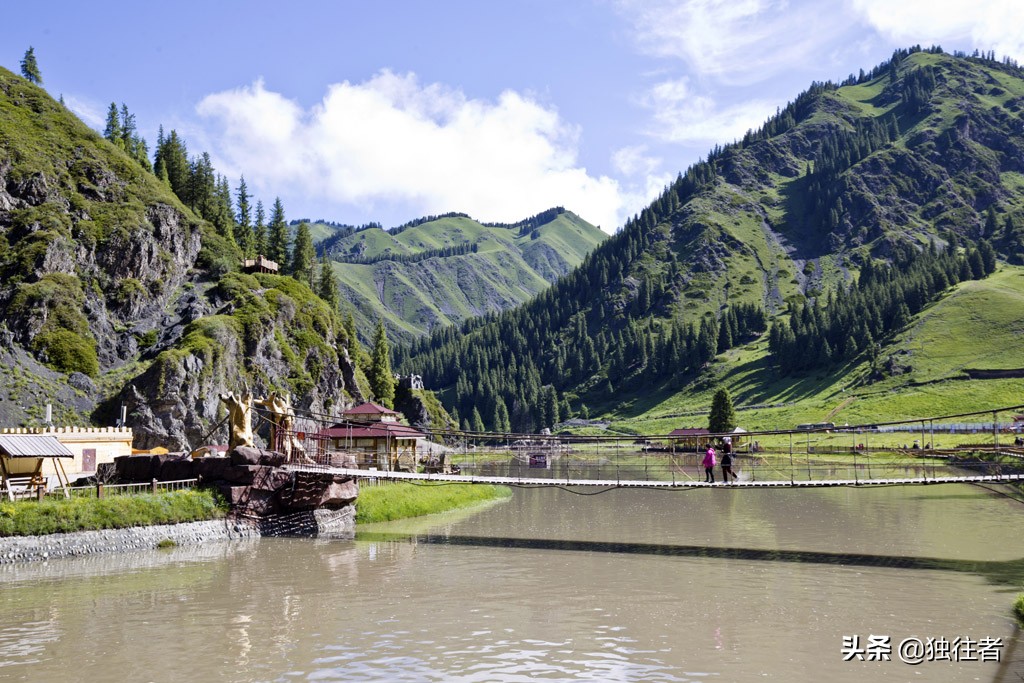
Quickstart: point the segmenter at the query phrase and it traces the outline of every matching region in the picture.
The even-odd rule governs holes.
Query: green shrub
[[[1019,594],[1014,604],[1014,612],[1017,619],[1020,624],[1024,627],[1024,594]]]
[[[150,330],[138,336],[139,345],[143,348],[149,348],[155,345],[158,339],[158,334],[156,330]]]
[[[110,297],[111,302],[117,304],[123,304],[146,295],[146,289],[138,279],[134,278],[125,278],[118,283]]]
[[[91,377],[95,377],[99,372],[99,366],[95,342],[92,338],[83,336],[65,329],[58,329],[38,334],[33,341],[33,350],[43,358],[46,365],[60,372],[68,373],[81,372]]]

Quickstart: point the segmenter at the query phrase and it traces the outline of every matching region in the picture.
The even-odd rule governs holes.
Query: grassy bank
[[[42,501],[21,501],[0,503],[0,536],[22,536],[179,523],[223,518],[228,510],[226,502],[212,490],[189,490],[174,492],[127,496],[116,496],[103,499],[87,498],[49,498]]]
[[[362,486],[356,503],[357,523],[369,523],[390,521],[436,513],[469,506],[490,500],[511,497],[511,490],[506,487],[478,484],[427,484],[394,483],[376,486]]]
[[[1019,623],[1024,627],[1024,594],[1019,594],[1014,604],[1014,612],[1016,616]]]

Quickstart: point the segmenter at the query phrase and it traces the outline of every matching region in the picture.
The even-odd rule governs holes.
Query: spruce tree
[[[368,376],[369,383],[377,403],[388,408],[393,408],[395,393],[395,380],[391,368],[390,351],[383,321],[378,321]]]
[[[105,127],[103,134],[104,138],[117,146],[123,148],[121,120],[119,114],[118,109],[115,103],[112,101],[108,109]]]
[[[251,206],[250,202],[251,196],[248,192],[244,176],[241,176],[237,190],[236,201],[235,240],[243,252],[245,258],[255,258],[255,243],[251,220]]]
[[[356,362],[362,352],[358,339],[354,314],[351,308],[347,309],[345,317],[344,326],[348,342],[348,348],[353,362]]]
[[[296,232],[289,272],[297,280],[305,283],[314,288],[314,268],[316,255],[308,223],[303,222],[299,224]]]
[[[542,426],[546,428],[553,428],[560,421],[559,408],[559,404],[556,390],[553,386],[547,385],[542,390]]]
[[[319,276],[317,282],[317,295],[331,307],[332,311],[338,311],[339,301],[338,285],[331,260],[327,257],[327,253],[325,249],[321,255],[319,271]]]
[[[510,420],[509,415],[505,401],[501,397],[497,397],[495,404],[493,427],[494,431],[503,433],[507,433],[511,431]]]
[[[266,215],[262,200],[257,200],[255,211],[255,222],[253,227],[254,239],[254,246],[257,255],[266,255],[268,238],[266,222]]]
[[[709,416],[709,431],[714,434],[720,434],[731,433],[736,427],[736,417],[731,397],[727,389],[723,388],[717,391],[713,398]]]
[[[179,199],[184,203],[189,204],[189,186],[190,166],[185,143],[178,135],[175,129],[166,137],[159,137],[156,152],[155,166],[158,177],[162,177],[163,172],[166,172],[171,188]]]
[[[30,82],[39,85],[43,82],[34,52],[34,48],[30,46],[24,54],[23,58],[20,63],[22,76]]]
[[[471,415],[471,421],[470,425],[473,432],[485,432],[485,427],[478,408],[474,405]]]
[[[284,209],[280,198],[275,198],[270,217],[267,253],[267,257],[278,264],[282,271],[287,267],[289,254],[289,240],[288,227],[285,221]]]

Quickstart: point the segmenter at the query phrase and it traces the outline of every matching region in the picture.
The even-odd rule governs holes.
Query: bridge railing
[[[569,481],[599,480],[605,481],[690,482],[704,481],[705,475],[701,453],[676,453],[622,446],[618,447],[576,445],[571,447],[545,451],[489,446],[446,452],[446,468],[429,470],[423,462],[397,469],[409,472],[457,473],[470,478],[504,477]],[[978,459],[953,461],[950,455],[923,452],[863,451],[849,448],[832,452],[804,452],[775,450],[735,454],[732,470],[744,481],[787,481],[798,482],[840,480],[866,481],[886,479],[925,479],[964,474],[990,474],[1008,471],[1009,465],[1000,465]],[[316,466],[326,470],[338,467],[338,463],[351,462],[351,453],[334,453]],[[720,459],[714,470],[715,481],[722,481]]]

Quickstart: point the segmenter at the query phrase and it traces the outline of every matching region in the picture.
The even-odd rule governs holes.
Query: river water
[[[472,511],[362,528],[357,541],[273,539],[0,567],[0,681],[568,681],[1020,681],[1024,653],[1010,607],[1024,580],[1024,504],[966,484],[922,487],[753,490],[615,490],[589,496],[558,489],[517,490],[511,500]],[[909,638],[933,639],[917,665],[901,662],[898,645]]]

